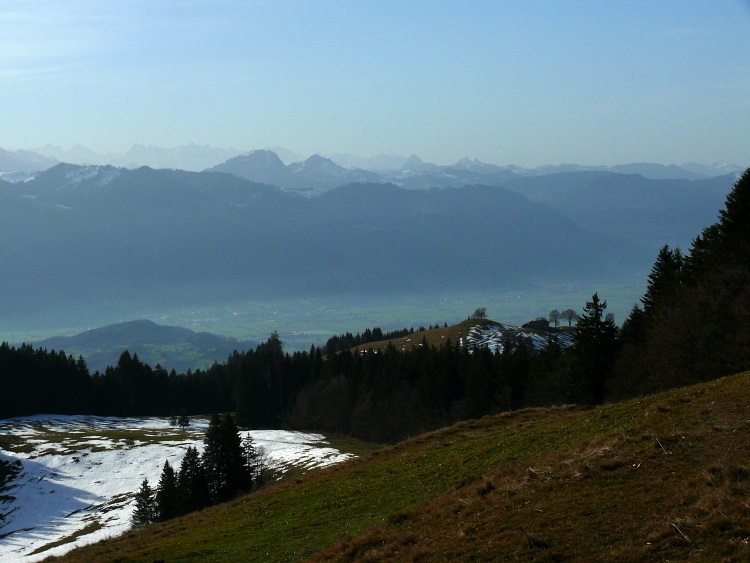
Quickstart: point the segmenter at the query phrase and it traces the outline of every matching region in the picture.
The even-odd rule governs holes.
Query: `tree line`
[[[284,351],[277,333],[253,350],[231,354],[225,362],[181,375],[150,367],[125,351],[116,366],[90,376],[83,363],[57,352],[0,346],[0,369],[5,385],[18,400],[2,402],[2,416],[17,416],[45,412],[115,416],[168,416],[175,413],[235,412],[237,425],[256,428],[290,427],[340,432],[376,441],[392,441],[462,419],[532,404],[552,404],[563,397],[565,354],[555,345],[535,354],[521,341],[508,341],[502,354],[494,354],[483,348],[472,352],[456,343],[446,342],[438,348],[425,345],[403,352],[390,345],[379,351],[345,351],[325,356],[320,348],[290,354]]]
[[[42,413],[99,415],[104,416],[165,416],[177,412],[193,413],[228,412],[234,409],[233,381],[223,378],[218,374],[199,370],[178,374],[173,370],[169,373],[158,364],[154,369],[126,350],[121,355],[116,366],[109,366],[104,373],[96,372],[91,374],[83,357],[75,358],[61,351],[36,349],[26,344],[15,347],[5,342],[0,345],[0,380],[6,400],[0,402],[0,418]]]
[[[384,332],[379,326],[372,329],[367,328],[361,333],[352,334],[350,331],[339,335],[335,335],[329,338],[323,348],[323,354],[330,354],[357,347],[361,345],[376,342],[399,339],[414,333],[415,329],[413,327]],[[416,331],[424,331],[426,327],[420,326]],[[429,325],[428,330],[433,329],[433,325]],[[439,328],[437,322],[434,328]]]

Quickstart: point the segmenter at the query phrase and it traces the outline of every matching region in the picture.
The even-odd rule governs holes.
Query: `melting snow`
[[[0,560],[36,561],[51,555],[61,555],[76,547],[121,534],[130,528],[134,504],[133,495],[145,477],[155,488],[165,460],[178,469],[188,445],[203,449],[202,439],[208,424],[204,419],[193,420],[187,431],[172,427],[165,419],[42,415],[0,421],[0,436],[17,443],[0,452],[0,459],[8,461],[20,460],[24,468],[3,493],[13,498],[0,504]],[[328,447],[323,435],[273,430],[242,431],[243,438],[249,434],[257,446],[262,446],[268,454],[270,467],[282,472],[291,465],[313,468],[327,466],[353,457]]]
[[[24,183],[28,182],[34,178],[36,174],[35,173],[31,173],[16,171],[5,171],[7,172],[0,171],[0,180],[12,183]]]
[[[67,171],[65,175],[67,182],[57,190],[67,189],[78,185],[85,180],[98,176],[96,183],[97,187],[103,187],[107,185],[120,175],[120,170],[110,167],[92,165],[88,166],[80,167]]]
[[[494,353],[502,353],[506,342],[510,340],[516,342],[524,342],[531,350],[540,350],[545,348],[553,341],[563,348],[569,347],[572,343],[572,334],[568,332],[552,332],[548,334],[542,334],[510,325],[500,324],[492,324],[484,326],[474,326],[470,328],[466,337],[466,344],[470,351],[476,348],[488,348]],[[463,338],[459,343],[463,346]]]

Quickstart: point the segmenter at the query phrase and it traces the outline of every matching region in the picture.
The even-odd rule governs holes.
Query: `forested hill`
[[[85,357],[90,372],[98,371],[104,372],[107,367],[116,365],[123,351],[127,350],[132,354],[137,354],[142,361],[153,366],[159,365],[170,371],[184,372],[190,369],[210,367],[213,363],[224,361],[234,350],[241,351],[255,348],[259,343],[248,341],[239,341],[235,338],[195,331],[181,327],[160,325],[148,320],[135,320],[93,329],[71,336],[58,336],[35,342],[35,346],[52,350],[64,350],[66,354]]]
[[[352,292],[381,294],[488,289],[507,290],[554,280],[558,283],[603,279],[616,280],[642,270],[653,260],[653,253],[635,243],[591,233],[548,206],[530,202],[526,197],[499,187],[474,186],[455,189],[410,191],[386,184],[352,184],[310,199],[225,174],[103,167],[80,167],[61,164],[22,184],[0,184],[0,259],[4,273],[0,281],[0,304],[5,316],[59,313],[72,318],[90,310],[107,311],[121,307],[128,313],[142,304],[213,303],[232,298],[260,298]]]

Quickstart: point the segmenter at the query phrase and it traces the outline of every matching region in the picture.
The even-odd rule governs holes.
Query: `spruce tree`
[[[664,245],[660,250],[648,278],[648,284],[646,293],[642,299],[646,316],[651,317],[657,313],[659,309],[669,306],[675,301],[681,282],[681,276],[684,260],[679,248],[672,250],[668,245]]]
[[[209,425],[204,438],[204,449],[202,457],[202,464],[204,468],[211,502],[218,502],[221,493],[225,488],[225,478],[223,468],[222,435],[221,432],[221,420],[218,414],[213,414],[209,422]]]
[[[189,446],[182,461],[178,475],[177,510],[180,515],[204,508],[210,504],[206,475],[197,449]]]
[[[177,504],[177,480],[173,469],[167,460],[165,462],[159,483],[157,487],[155,496],[156,512],[156,521],[164,521],[173,518],[178,515]]]
[[[719,231],[721,250],[721,258],[725,263],[730,262],[745,266],[750,266],[750,168],[748,168],[734,186],[732,190],[727,196],[724,209],[720,210]]]
[[[152,523],[155,519],[155,505],[154,492],[145,477],[141,486],[135,497],[135,507],[132,518],[134,526],[143,526]]]
[[[579,318],[574,332],[572,354],[573,354],[571,390],[574,398],[580,402],[598,404],[603,402],[605,394],[605,386],[612,372],[616,356],[618,341],[618,330],[612,319],[604,318],[604,311],[607,306],[606,301],[600,301],[596,292],[591,301],[587,302]]]
[[[244,462],[247,474],[248,484],[251,487],[259,481],[259,451],[256,447],[251,436],[248,433],[242,441],[242,447]]]
[[[228,489],[227,493],[230,498],[243,491],[247,491],[250,487],[250,479],[246,464],[245,457],[242,445],[242,438],[232,416],[228,414],[224,417],[222,425],[223,434],[223,438],[225,442],[226,462],[228,474],[227,475]]]
[[[717,265],[717,246],[719,239],[719,224],[714,224],[704,229],[692,242],[689,254],[686,258],[683,268],[683,282],[694,287],[698,282],[705,277],[707,273]]]
[[[228,414],[222,419],[217,415],[212,415],[204,441],[205,446],[202,460],[207,479],[209,492],[212,502],[222,502],[231,498],[239,492],[249,488],[249,480],[245,465],[240,435],[232,417]]]

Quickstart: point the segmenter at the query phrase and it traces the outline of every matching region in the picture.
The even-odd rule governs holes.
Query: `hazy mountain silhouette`
[[[353,182],[376,182],[385,180],[377,174],[359,169],[348,169],[338,165],[330,159],[315,154],[304,161],[285,165],[274,152],[266,150],[256,150],[238,156],[209,169],[209,171],[227,172],[257,182],[268,183],[289,190],[320,192]]]
[[[390,184],[351,184],[314,197],[305,197],[223,173],[101,167],[82,167],[60,164],[24,184],[3,184],[0,190],[0,257],[5,271],[0,281],[0,305],[7,315],[47,313],[60,309],[127,311],[136,303],[157,303],[162,307],[172,304],[346,292],[393,293],[503,289],[570,280],[619,279],[649,266],[653,259],[652,252],[635,243],[589,232],[557,211],[504,188],[483,186],[438,190],[406,190]]]
[[[589,230],[627,239],[649,247],[654,251],[666,243],[687,249],[692,239],[705,225],[714,223],[735,180],[733,175],[721,176],[693,181],[682,179],[656,180],[633,174],[587,171],[531,177],[516,178],[503,184],[506,188],[527,196],[530,200],[548,205],[561,212],[580,226]]]
[[[248,341],[240,342],[236,338],[195,331],[180,327],[160,325],[148,320],[136,320],[88,330],[72,336],[57,336],[33,343],[37,347],[42,347],[51,350],[62,350],[75,357],[81,355],[86,359],[89,369],[103,371],[108,366],[116,366],[120,355],[127,349],[131,354],[138,354],[140,359],[152,366],[159,364],[167,370],[174,369],[179,372],[200,367],[205,368],[216,362],[223,362],[235,350],[241,351],[254,348],[258,343]]]
[[[0,171],[11,172],[36,172],[45,170],[58,163],[56,159],[46,157],[35,152],[22,150],[15,151],[11,151],[0,149]]]

